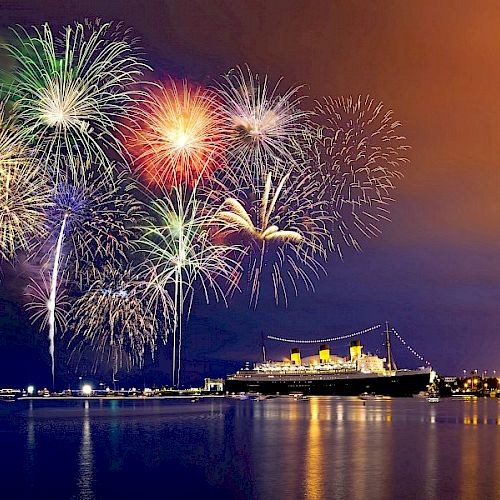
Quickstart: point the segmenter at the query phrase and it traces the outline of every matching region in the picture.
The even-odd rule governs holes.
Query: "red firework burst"
[[[224,124],[215,95],[206,89],[189,85],[186,81],[179,83],[172,80],[148,93],[138,125],[130,142],[130,148],[140,172],[149,184],[154,184],[168,188],[182,184],[191,186],[199,180],[208,176],[215,170],[222,166],[224,154]]]

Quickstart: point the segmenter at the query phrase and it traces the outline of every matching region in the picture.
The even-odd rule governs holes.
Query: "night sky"
[[[273,81],[284,76],[284,86],[305,83],[311,98],[368,93],[393,108],[412,147],[409,155],[412,161],[396,194],[398,201],[392,212],[392,221],[378,240],[365,241],[362,253],[346,253],[343,262],[332,256],[327,266],[328,275],[319,282],[315,293],[305,292],[297,298],[292,297],[288,308],[276,307],[271,297],[263,297],[257,311],[247,309],[248,295],[233,297],[228,306],[196,304],[186,331],[184,350],[186,380],[199,381],[203,375],[220,374],[232,363],[259,359],[261,333],[307,338],[333,336],[362,329],[387,319],[411,345],[444,374],[459,374],[463,369],[500,370],[500,139],[500,38],[498,34],[499,2],[360,2],[255,0],[201,1],[29,1],[0,1],[0,27],[4,38],[9,25],[29,26],[47,21],[57,26],[90,17],[125,22],[140,39],[157,77],[170,74],[206,84],[235,65],[248,64],[255,72],[268,73]],[[16,280],[7,270],[0,288],[0,386],[49,381],[50,367],[45,338],[31,329],[16,305]],[[145,371],[146,378],[160,377],[169,366],[165,359]],[[289,345],[267,342],[268,351],[278,359],[287,354]],[[417,362],[396,346],[396,358],[400,365],[414,366]],[[362,339],[373,352],[382,345],[380,335]],[[347,344],[340,342],[334,349],[345,355]],[[59,353],[61,378],[67,371]]]

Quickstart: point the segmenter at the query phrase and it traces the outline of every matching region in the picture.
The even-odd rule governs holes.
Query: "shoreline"
[[[213,395],[178,395],[156,396],[28,396],[15,399],[15,401],[51,400],[151,400],[174,399],[192,399],[223,398],[227,396],[215,394]]]

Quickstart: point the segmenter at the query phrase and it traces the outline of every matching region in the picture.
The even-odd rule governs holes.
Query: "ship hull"
[[[395,397],[411,396],[427,389],[430,382],[431,372],[427,370],[421,370],[409,371],[410,370],[389,375],[361,375],[357,374],[333,376],[324,375],[315,377],[291,376],[266,376],[261,374],[257,376],[243,373],[234,375],[227,378],[225,388],[227,393],[255,392],[273,395],[278,394],[283,395],[295,393],[300,393],[306,395],[325,395],[356,396],[366,392]]]

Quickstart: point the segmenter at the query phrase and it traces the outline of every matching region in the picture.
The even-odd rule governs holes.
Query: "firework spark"
[[[297,295],[300,281],[309,289],[314,289],[313,278],[317,279],[323,270],[321,263],[326,257],[324,245],[327,235],[325,223],[328,219],[318,198],[320,184],[303,167],[300,172],[293,169],[276,180],[274,189],[272,173],[268,173],[263,180],[252,183],[247,186],[239,185],[226,197],[218,216],[230,227],[228,240],[243,246],[246,250],[244,259],[251,290],[250,303],[256,307],[262,285],[268,278],[269,268],[276,304],[282,300],[287,303],[287,283],[291,285]]]
[[[229,154],[236,168],[242,167],[250,172],[250,176],[264,174],[270,167],[284,169],[302,156],[301,144],[308,132],[306,124],[308,113],[298,108],[301,100],[298,94],[301,87],[291,87],[282,94],[278,94],[279,81],[274,88],[269,87],[267,75],[262,78],[251,72],[248,67],[246,73],[239,67],[228,73],[218,87],[223,103],[223,111],[229,133],[228,140]]]
[[[32,236],[44,234],[46,218],[45,214],[50,205],[50,196],[46,178],[37,165],[30,157],[17,131],[12,128],[11,122],[5,119],[4,107],[0,104],[0,257],[7,260],[14,260],[17,250],[30,251]]]
[[[266,178],[263,196],[260,203],[259,216],[259,224],[257,228],[243,206],[239,201],[233,198],[227,198],[226,204],[230,211],[225,211],[220,213],[220,217],[227,222],[233,224],[238,230],[246,233],[249,237],[259,241],[278,241],[296,243],[300,243],[303,239],[301,234],[297,231],[288,231],[280,230],[278,226],[270,225],[269,220],[281,192],[290,174],[285,175],[280,181],[271,199],[270,200],[271,188],[271,174],[269,173]]]
[[[146,100],[138,128],[129,142],[130,149],[137,158],[137,163],[141,174],[147,182],[168,188],[185,184],[191,186],[198,182],[200,178],[207,176],[220,167],[223,162],[223,141],[224,133],[223,122],[215,96],[210,90],[191,86],[185,80],[180,85],[171,80],[166,84],[162,84],[159,89],[151,90]]]
[[[52,281],[45,270],[41,269],[37,276],[30,279],[24,293],[28,301],[26,308],[29,312],[32,323],[38,324],[41,330],[45,330],[49,325],[50,308],[48,304],[52,294]],[[68,313],[71,301],[64,283],[60,280],[57,285],[56,294],[56,301],[58,307],[54,309],[55,313],[54,317],[55,327],[57,331],[65,331],[67,327],[69,318]]]
[[[88,345],[96,355],[95,370],[99,361],[111,364],[113,373],[113,381],[118,370],[123,369],[129,370],[134,366],[142,366],[147,348],[154,354],[156,346],[156,321],[154,312],[149,309],[144,298],[144,287],[139,283],[134,281],[134,273],[129,269],[116,268],[107,266],[96,278],[84,295],[75,301],[73,311],[74,336],[71,341],[79,351]]]
[[[180,383],[182,337],[182,326],[185,310],[189,316],[196,284],[201,287],[206,301],[209,302],[211,295],[216,300],[225,299],[225,290],[222,286],[234,279],[234,271],[239,265],[232,255],[240,250],[235,247],[215,244],[213,240],[213,231],[218,232],[223,225],[212,206],[199,198],[196,186],[191,191],[175,188],[164,196],[152,202],[153,222],[144,227],[144,233],[140,243],[146,256],[142,273],[150,288],[156,290],[171,291],[174,309],[172,378],[175,385]]]
[[[97,22],[84,25],[77,22],[74,26],[67,26],[59,36],[54,36],[48,24],[29,32],[22,29],[15,31],[16,43],[6,45],[7,51],[17,61],[12,87],[10,91],[18,118],[28,139],[33,141],[43,162],[57,174],[59,168],[66,168],[66,161],[73,170],[91,160],[110,166],[109,148],[121,156],[121,127],[120,119],[133,117],[138,94],[136,83],[147,67],[143,62],[133,41],[128,40],[127,33],[109,23],[101,24]]]
[[[314,121],[318,127],[317,139],[313,146],[313,162],[319,166],[319,171],[324,181],[324,197],[334,215],[333,243],[340,256],[344,247],[360,248],[359,236],[370,238],[380,235],[379,224],[389,220],[389,206],[394,201],[392,194],[396,187],[396,183],[403,176],[399,169],[409,161],[404,154],[409,148],[404,138],[398,132],[401,123],[394,120],[392,110],[385,110],[382,102],[378,103],[368,96],[333,98],[327,97],[316,105]]]

